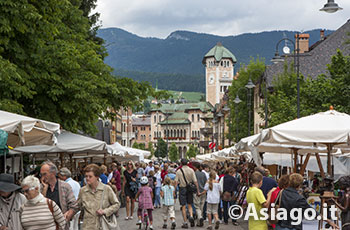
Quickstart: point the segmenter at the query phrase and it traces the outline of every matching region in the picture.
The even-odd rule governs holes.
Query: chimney
[[[325,30],[321,29],[320,32],[320,39],[321,41],[324,40],[324,34]]]
[[[309,51],[309,39],[310,35],[308,34],[299,34],[299,37],[298,34],[296,34],[295,36],[296,46],[297,49],[298,45],[298,39],[299,41],[299,53],[304,53]]]

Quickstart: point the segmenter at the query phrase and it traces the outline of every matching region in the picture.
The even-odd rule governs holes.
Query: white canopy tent
[[[123,146],[117,142],[112,145],[107,145],[107,150],[113,157],[116,156],[123,157],[124,161],[125,159],[129,159],[135,161],[143,161],[146,157],[150,156],[150,152],[148,151]]]
[[[41,154],[45,154],[68,153],[88,153],[92,154],[101,153],[107,153],[106,146],[107,146],[105,142],[89,137],[77,134],[72,133],[68,131],[62,131],[57,138],[57,144],[53,146],[45,145],[25,146],[21,146],[17,147],[10,151],[11,154],[26,153],[35,153],[38,157],[40,153]]]
[[[292,155],[277,153],[265,153],[263,156],[263,164],[266,165],[277,165],[285,167],[293,167],[293,160],[291,156]],[[348,171],[346,167],[340,160],[335,157],[333,157],[334,167],[334,174],[337,178],[341,175],[347,175]],[[311,156],[306,167],[306,170],[314,172],[320,172],[316,157],[315,156]],[[327,157],[322,155],[320,158],[323,167],[326,168],[327,164]]]
[[[55,134],[58,134],[60,131],[60,125],[56,123],[42,120],[25,116],[12,113],[0,110],[0,129],[4,130],[9,134],[7,144],[13,147],[21,146],[38,145],[44,145],[42,144],[50,145],[55,144],[56,140]]]
[[[340,148],[344,151],[348,151],[350,142],[350,115],[332,110],[327,111],[308,116],[295,120],[290,121],[262,131],[260,134],[245,138],[235,145],[237,151],[251,151],[254,161],[260,166],[262,162],[259,153],[268,148],[276,149],[281,148],[277,151],[284,153],[293,151],[295,155],[299,152],[304,152],[309,153],[313,152],[317,153],[322,152],[327,152],[327,170],[329,174],[332,174],[331,165],[331,153],[334,152],[333,146]]]
[[[218,151],[206,154],[201,155],[197,155],[196,158],[197,160],[208,161],[223,161],[233,159],[238,159],[240,155],[243,155],[249,159],[251,158],[251,156],[250,152],[239,152],[235,151],[235,147],[230,147]]]

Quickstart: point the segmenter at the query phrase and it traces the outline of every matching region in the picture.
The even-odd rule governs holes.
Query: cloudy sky
[[[96,11],[101,13],[100,19],[103,28],[112,27],[118,27],[143,37],[152,37],[165,38],[172,32],[176,30],[186,30],[203,33],[207,33],[225,36],[251,32],[256,32],[276,30],[292,30],[303,31],[311,29],[336,29],[346,22],[350,17],[350,0],[335,0],[343,10],[332,14],[326,13],[318,10],[325,4],[327,0],[98,0]]]

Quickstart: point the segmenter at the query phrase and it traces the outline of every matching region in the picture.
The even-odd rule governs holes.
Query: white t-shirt
[[[219,183],[213,183],[213,190],[210,190],[209,187],[209,183],[206,183],[204,189],[205,190],[207,191],[207,203],[212,204],[216,204],[220,203],[220,199],[221,187]]]

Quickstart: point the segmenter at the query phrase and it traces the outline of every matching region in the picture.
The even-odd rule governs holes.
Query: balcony
[[[200,128],[200,133],[205,136],[207,136],[212,135],[213,131],[213,128],[209,127],[204,127],[206,128]]]
[[[210,141],[200,141],[200,147],[207,148],[209,148],[209,145]]]

